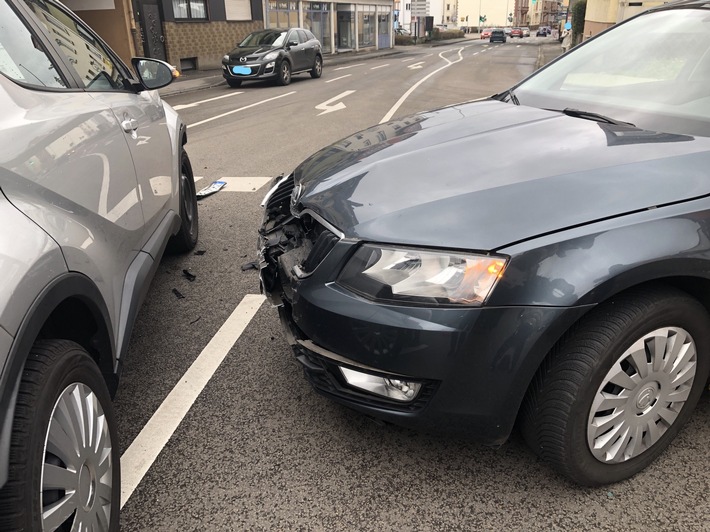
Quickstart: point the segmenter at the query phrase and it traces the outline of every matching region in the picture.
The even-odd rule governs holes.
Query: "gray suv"
[[[0,451],[0,530],[114,530],[118,528],[120,491],[119,448],[111,400],[138,310],[165,248],[187,252],[197,244],[198,218],[193,173],[185,150],[186,128],[175,111],[153,90],[169,84],[175,71],[166,62],[136,57],[130,70],[91,29],[60,4],[49,0],[0,0],[0,220]]]

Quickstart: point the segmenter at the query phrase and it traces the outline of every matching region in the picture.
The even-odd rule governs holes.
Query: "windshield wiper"
[[[519,106],[520,102],[512,90],[512,89],[506,91],[492,96],[491,98],[504,102],[511,101],[515,105]]]
[[[570,108],[566,108],[561,112],[568,116],[596,121],[609,124],[635,127],[634,124],[617,120],[598,113]]]

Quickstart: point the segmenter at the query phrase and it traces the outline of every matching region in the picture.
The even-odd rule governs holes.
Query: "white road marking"
[[[173,109],[180,110],[195,107],[201,104],[225,98],[234,96],[243,93],[243,91],[234,92],[220,96],[215,97],[195,102],[188,104],[177,105],[173,106]]]
[[[340,110],[345,109],[346,105],[342,102],[331,105],[335,101],[343,98],[355,92],[357,92],[353,90],[349,90],[342,93],[314,107],[324,112],[319,113],[318,116]]]
[[[408,66],[407,68],[413,70],[418,69],[422,69],[425,62],[423,61],[409,65]]]
[[[201,176],[193,176],[194,181],[197,182],[203,179],[205,177]]]
[[[352,76],[352,74],[346,74],[346,75],[326,81],[326,83],[328,83],[342,79]]]
[[[371,70],[374,70],[390,66],[389,64],[383,64],[385,65],[375,66],[377,67],[372,67]]]
[[[264,299],[263,295],[247,294],[179,381],[132,443],[121,458],[121,508],[123,507],[208,382],[263,303]]]
[[[333,69],[335,71],[343,70],[357,67],[362,66],[365,64],[363,63],[359,64],[358,64],[340,67]]]
[[[458,58],[456,61],[452,61],[443,56],[444,51],[438,55],[447,62],[447,64],[428,74],[416,83],[408,90],[404,94],[387,113],[380,122],[381,124],[391,119],[394,114],[409,96],[423,83],[431,77],[446,68],[450,67],[450,66],[463,60],[462,52],[464,48],[463,47],[458,50]]]
[[[417,58],[407,58],[409,59],[405,59],[401,61],[402,63],[412,61],[416,59]]]
[[[292,91],[287,93],[271,98],[264,100],[236,109],[230,111],[192,124],[187,125],[188,128],[193,127],[207,123],[241,111],[261,105],[284,97],[289,96],[296,93],[296,91]]]
[[[222,177],[216,180],[227,182],[227,185],[221,190],[224,192],[252,192],[256,191],[272,180],[272,177]]]

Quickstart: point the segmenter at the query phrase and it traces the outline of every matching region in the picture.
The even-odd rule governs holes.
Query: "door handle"
[[[130,133],[134,131],[138,128],[138,121],[132,118],[128,119],[125,119],[121,124],[122,127],[125,132]]]

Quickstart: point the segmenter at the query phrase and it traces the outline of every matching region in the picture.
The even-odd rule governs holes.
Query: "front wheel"
[[[522,417],[522,432],[531,448],[560,472],[581,485],[595,486],[621,481],[643,470],[668,446],[689,418],[704,389],[710,369],[710,316],[702,305],[682,292],[669,288],[653,290],[636,290],[622,295],[593,312],[562,340],[538,373],[527,398]]]
[[[311,77],[314,78],[320,78],[322,74],[322,70],[323,66],[322,59],[320,56],[316,56],[313,67],[310,72]]]
[[[277,78],[277,84],[283,86],[288,85],[291,81],[291,68],[290,64],[287,60],[283,60],[279,66]]]
[[[194,177],[189,157],[183,148],[181,151],[181,166],[179,184],[181,226],[177,234],[172,237],[168,244],[168,250],[173,253],[183,253],[192,250],[197,244],[199,229],[198,209]]]
[[[120,458],[113,406],[104,380],[95,362],[80,345],[64,340],[42,340],[33,347],[24,368],[18,394],[12,431],[8,482],[0,491],[0,530],[118,530],[120,503]]]

